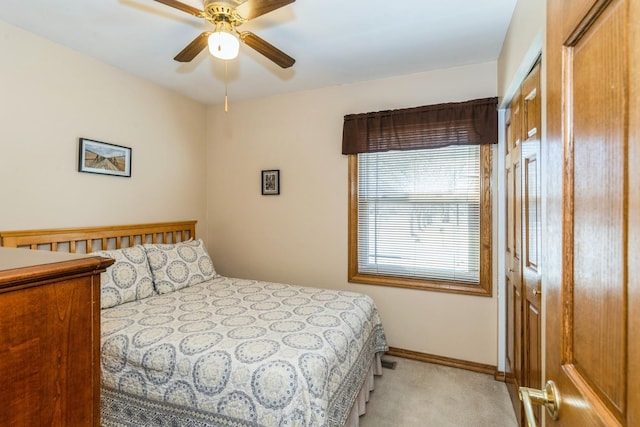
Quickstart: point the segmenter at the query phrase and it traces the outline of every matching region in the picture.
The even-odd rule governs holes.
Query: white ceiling
[[[241,45],[239,58],[228,62],[228,91],[230,99],[239,100],[413,73],[497,60],[516,0],[298,0],[292,4],[247,22],[239,29],[251,31],[296,59],[296,64],[291,68],[283,70],[247,46]],[[214,58],[205,50],[190,63],[182,64],[171,59],[200,33],[211,29],[210,23],[152,0],[0,0],[0,20],[24,29],[207,104],[220,104],[224,99],[225,63]],[[182,0],[186,4],[202,9],[201,0]]]

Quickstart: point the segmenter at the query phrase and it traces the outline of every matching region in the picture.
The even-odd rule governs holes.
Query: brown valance
[[[442,147],[452,145],[496,144],[498,140],[497,98],[487,98],[462,102],[441,104],[411,108],[350,115],[344,116],[342,154],[350,154],[396,150],[410,150]]]

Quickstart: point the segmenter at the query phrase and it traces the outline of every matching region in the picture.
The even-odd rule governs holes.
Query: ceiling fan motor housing
[[[247,21],[236,12],[235,7],[244,2],[205,0],[204,5],[205,18],[214,24],[222,21],[230,23],[232,27],[238,26]]]

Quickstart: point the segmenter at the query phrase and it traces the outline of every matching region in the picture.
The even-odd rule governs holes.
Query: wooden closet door
[[[529,73],[522,85],[522,133],[523,141],[521,145],[522,181],[522,243],[523,317],[523,386],[538,389],[542,388],[542,383],[541,284],[541,201],[540,192],[541,186],[540,159],[541,107],[540,62]],[[536,407],[534,411],[538,424],[541,419],[541,407]]]
[[[522,257],[521,252],[522,219],[521,208],[522,203],[521,190],[521,146],[521,100],[519,91],[512,101],[507,122],[507,135],[505,164],[506,194],[506,245],[505,264],[507,329],[506,334],[506,381],[516,416],[520,425],[522,420],[522,409],[518,395],[518,388],[523,385],[522,366],[522,310],[523,298],[521,274]]]
[[[545,269],[543,275],[546,309],[546,379],[555,381],[561,398],[557,422],[547,417],[545,426],[639,426],[640,422],[640,183],[638,168],[640,157],[640,3],[636,0],[547,0],[547,54],[547,137],[545,143],[546,215]]]
[[[541,290],[540,283],[541,257],[540,154],[541,112],[540,67],[539,62],[529,74],[512,100],[507,121],[507,137],[505,167],[506,189],[506,262],[507,314],[506,377],[510,395],[519,424],[523,424],[524,415],[518,392],[520,386],[540,388],[542,377]],[[536,408],[536,417],[539,421],[542,413]]]

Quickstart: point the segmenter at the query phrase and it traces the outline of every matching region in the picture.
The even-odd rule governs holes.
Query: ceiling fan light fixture
[[[239,52],[239,46],[240,44],[238,38],[232,34],[226,26],[222,25],[217,25],[216,31],[210,34],[208,38],[208,45],[210,53],[215,57],[220,59],[227,60],[233,59],[237,57]]]

